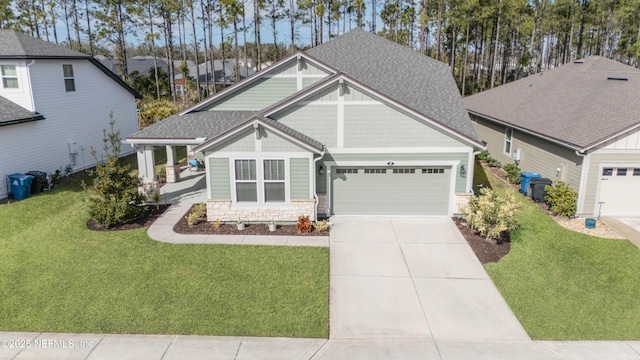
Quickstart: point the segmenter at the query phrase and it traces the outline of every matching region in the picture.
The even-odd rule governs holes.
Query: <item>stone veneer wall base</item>
[[[264,206],[256,207],[232,206],[231,200],[206,200],[207,212],[207,221],[212,222],[218,220],[225,222],[243,220],[249,222],[265,222],[269,221],[284,222],[296,222],[299,215],[313,216],[315,203],[314,199],[307,199],[303,200],[290,200],[290,206],[275,207]]]

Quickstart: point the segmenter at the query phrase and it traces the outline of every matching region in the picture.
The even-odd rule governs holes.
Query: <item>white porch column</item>
[[[194,147],[193,145],[186,145],[186,149],[187,155],[189,155]]]
[[[154,183],[156,179],[155,172],[155,163],[153,147],[152,145],[139,145],[136,147],[137,153],[137,158],[139,174],[138,176],[143,183]]]
[[[174,183],[180,181],[180,168],[176,161],[176,156],[175,147],[170,145],[166,145],[167,160],[166,169],[166,175],[167,183]]]

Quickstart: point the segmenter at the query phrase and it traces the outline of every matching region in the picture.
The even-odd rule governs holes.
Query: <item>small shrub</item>
[[[218,230],[220,228],[221,224],[221,223],[220,219],[216,219],[213,223],[212,225],[214,229],[214,230]]]
[[[200,203],[195,205],[194,205],[191,210],[191,211],[187,217],[187,222],[189,226],[193,226],[199,223],[202,219],[206,217],[206,204],[204,203]]]
[[[313,228],[314,230],[319,232],[326,231],[329,229],[329,225],[326,220],[321,220],[323,221],[317,221],[313,223]]]
[[[470,227],[486,239],[499,239],[503,232],[511,231],[517,227],[516,215],[519,205],[512,191],[496,191],[486,188],[482,188],[479,195],[472,197],[469,202],[464,214]]]
[[[553,186],[549,185],[545,186],[546,195],[545,199],[550,209],[554,215],[571,217],[575,215],[576,211],[578,193],[566,183],[561,181],[556,181]]]
[[[515,184],[520,184],[521,180],[521,176],[520,174],[521,170],[516,163],[510,163],[502,166],[502,168],[506,171],[507,175],[507,179],[510,183]]]
[[[312,223],[309,218],[309,216],[299,216],[298,219],[296,227],[298,233],[310,233],[312,230]]]
[[[481,153],[477,155],[477,159],[492,167],[500,167],[500,162],[496,159],[490,156],[489,151],[485,150],[481,152]]]

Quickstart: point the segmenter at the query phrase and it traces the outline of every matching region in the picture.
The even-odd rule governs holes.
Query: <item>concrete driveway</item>
[[[423,339],[446,340],[526,340],[530,339],[451,220],[445,218],[332,217],[333,227],[330,239],[331,258],[330,283],[330,339]]]

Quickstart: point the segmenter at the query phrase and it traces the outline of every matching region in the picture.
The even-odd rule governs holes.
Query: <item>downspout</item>
[[[581,157],[583,162],[581,164],[582,168],[580,178],[580,182],[578,190],[578,197],[576,207],[576,216],[579,212],[579,210],[583,210],[580,212],[584,213],[584,194],[586,190],[586,185],[588,170],[588,166],[585,166],[585,161],[587,154],[579,150],[575,150],[576,156]],[[583,188],[583,183],[585,185]]]
[[[32,111],[36,112],[35,105],[35,104],[33,92],[30,73],[28,70],[29,67],[35,63],[35,59],[32,59],[30,63],[26,64],[27,70],[27,80],[29,85],[30,95],[31,105]]]
[[[319,198],[317,192],[317,175],[316,177],[317,162],[319,161],[324,157],[325,153],[325,145],[323,144],[322,150],[319,157],[318,157],[313,161],[314,165],[313,170],[314,168],[313,179],[313,185],[314,207],[314,221],[318,221],[318,210]]]

